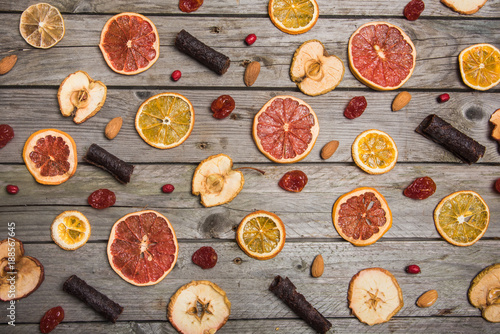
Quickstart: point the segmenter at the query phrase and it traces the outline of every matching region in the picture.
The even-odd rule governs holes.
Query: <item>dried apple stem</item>
[[[235,170],[249,169],[254,170],[262,174],[263,175],[265,175],[265,171],[255,168],[251,167],[242,167],[234,169]]]

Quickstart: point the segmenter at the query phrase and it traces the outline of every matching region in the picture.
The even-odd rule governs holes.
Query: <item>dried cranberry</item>
[[[174,191],[175,187],[171,184],[164,184],[166,185],[162,186],[162,192],[165,193],[172,193]]]
[[[420,267],[417,265],[411,265],[407,266],[405,270],[406,270],[407,273],[412,274],[416,274],[420,273]]]
[[[216,265],[217,261],[217,254],[213,248],[209,246],[204,246],[197,250],[192,256],[192,261],[203,269],[207,269],[212,268]]]
[[[495,187],[496,191],[500,193],[500,178],[498,179],[497,179],[495,183]]]
[[[363,96],[358,96],[352,98],[347,106],[344,111],[344,116],[349,119],[353,119],[359,117],[365,110],[367,106],[367,101],[365,97]]]
[[[448,101],[450,99],[450,95],[446,93],[439,95],[438,100],[439,103],[443,103]]]
[[[255,34],[249,34],[245,39],[245,43],[250,46],[250,45],[254,44],[257,38]]]
[[[40,322],[40,329],[41,333],[48,333],[55,329],[59,323],[63,321],[64,317],[64,312],[63,307],[60,306],[49,309],[42,318]]]
[[[404,11],[404,15],[408,20],[413,21],[417,20],[425,8],[425,3],[421,0],[412,0],[405,6]]]
[[[175,70],[171,75],[171,77],[173,81],[177,81],[181,78],[182,74],[181,71],[177,70]]]
[[[410,198],[423,200],[431,196],[436,190],[436,185],[434,181],[429,177],[425,176],[425,177],[418,178],[409,185],[404,191],[404,195]]]
[[[98,209],[104,209],[109,207],[115,204],[116,200],[116,198],[115,194],[111,191],[107,189],[101,189],[94,191],[88,198],[88,202],[93,208]]]
[[[195,11],[203,4],[203,0],[179,0],[179,7],[182,12],[190,13],[191,12]]]
[[[7,185],[6,188],[6,190],[8,193],[13,195],[18,193],[19,189],[18,186],[12,185]]]
[[[222,95],[217,98],[217,99],[213,101],[211,105],[211,109],[213,113],[213,117],[214,117],[218,119],[222,119],[230,115],[230,113],[234,110],[235,106],[235,102],[233,98],[231,96],[227,95]]]
[[[285,190],[292,192],[300,192],[304,188],[308,181],[308,179],[305,173],[299,170],[295,170],[285,173],[279,182],[279,186]]]
[[[6,124],[0,124],[0,148],[2,148],[7,145],[8,142],[14,138],[14,132],[12,127]]]

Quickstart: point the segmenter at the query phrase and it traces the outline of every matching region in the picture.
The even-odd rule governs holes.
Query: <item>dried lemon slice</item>
[[[27,43],[34,47],[46,49],[50,48],[59,42],[63,38],[65,31],[64,21],[58,9],[50,4],[44,3],[39,3],[29,7],[22,13],[20,21],[20,33]]]
[[[356,138],[352,146],[352,157],[357,166],[369,174],[383,174],[393,169],[397,161],[398,155],[398,151],[394,140],[386,133],[379,130],[372,129],[363,132]]]
[[[91,232],[91,227],[87,218],[79,211],[65,211],[56,217],[51,226],[51,236],[53,240],[57,245],[66,250],[75,250],[83,246],[89,239]]]

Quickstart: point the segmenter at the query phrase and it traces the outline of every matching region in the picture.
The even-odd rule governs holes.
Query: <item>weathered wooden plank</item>
[[[439,93],[418,91],[412,92],[413,98],[409,105],[399,112],[391,112],[391,103],[398,92],[350,91],[335,91],[313,98],[294,91],[267,91],[219,89],[213,90],[187,90],[168,87],[163,90],[132,90],[110,89],[104,106],[98,114],[81,125],[74,124],[70,118],[61,117],[56,97],[57,89],[0,89],[0,104],[3,108],[0,118],[0,124],[7,123],[14,128],[15,138],[0,151],[0,163],[22,163],[22,150],[28,137],[37,130],[45,128],[57,128],[70,134],[76,142],[80,161],[90,144],[97,143],[127,162],[142,163],[160,163],[183,162],[198,163],[211,154],[226,153],[236,162],[266,163],[270,162],[257,148],[252,138],[251,131],[254,116],[271,97],[278,95],[291,95],[301,98],[314,109],[319,119],[320,133],[315,146],[304,162],[321,162],[320,151],[324,144],[333,139],[341,141],[339,148],[329,162],[352,162],[351,153],[352,142],[362,131],[373,128],[385,131],[392,136],[398,146],[400,162],[460,162],[451,153],[413,131],[428,114],[435,113],[487,147],[486,154],[480,162],[500,162],[497,142],[490,137],[489,117],[498,107],[498,98],[495,93],[472,92],[468,93],[452,93],[450,102],[439,104],[436,99]],[[134,124],[136,112],[142,102],[148,97],[164,91],[174,91],[183,94],[193,103],[196,114],[194,129],[189,138],[179,147],[168,150],[160,150],[147,145],[137,134]],[[230,94],[236,100],[236,108],[232,116],[221,121],[213,118],[209,107],[214,99],[222,94]],[[343,111],[351,97],[364,95],[368,102],[368,108],[360,118],[349,120],[343,116]],[[120,133],[112,142],[104,137],[104,127],[111,118],[122,116],[125,122]]]
[[[180,252],[176,266],[165,280],[156,285],[148,287],[133,286],[118,277],[109,266],[106,254],[106,243],[91,243],[73,252],[64,251],[54,244],[25,244],[26,253],[39,259],[45,268],[45,281],[35,293],[16,304],[17,322],[38,322],[45,310],[60,304],[66,311],[65,321],[103,321],[102,317],[73,297],[63,292],[61,286],[65,279],[72,274],[76,274],[126,308],[119,321],[161,321],[166,319],[166,309],[169,299],[180,286],[192,280],[204,279],[213,281],[225,290],[232,305],[231,319],[255,319],[296,318],[293,312],[282,302],[267,290],[270,283],[275,275],[287,276],[293,281],[299,291],[326,317],[350,317],[346,300],[348,285],[352,276],[361,269],[372,267],[382,267],[392,272],[397,279],[403,292],[405,305],[397,316],[408,317],[428,317],[446,314],[453,316],[478,316],[480,312],[468,303],[467,294],[471,279],[484,267],[498,261],[498,241],[479,241],[476,247],[452,247],[440,242],[395,242],[377,243],[368,247],[356,248],[345,243],[333,242],[288,242],[278,256],[270,260],[260,261],[248,258],[234,242],[220,242],[214,241],[210,244],[218,252],[218,263],[214,269],[202,270],[191,262],[191,254],[205,243],[179,243]],[[418,296],[429,289],[438,289],[439,298],[433,307],[422,309],[414,305]],[[321,278],[312,278],[309,273],[312,260],[320,252],[325,260],[325,272]],[[423,272],[417,276],[406,274],[403,268],[412,263],[418,264]],[[243,261],[239,266],[232,261],[239,256]]]
[[[178,1],[145,0],[130,2],[124,0],[118,1],[95,0],[89,1],[73,1],[57,0],[50,3],[55,6],[63,13],[116,13],[128,11],[157,15],[164,14],[182,15],[187,18],[199,15],[230,15],[235,16],[242,15],[267,15],[268,0],[253,1],[245,0],[225,0],[212,3],[206,2],[193,14],[183,14],[178,7]],[[339,0],[334,2],[326,0],[317,0],[320,11],[320,16],[402,16],[403,9],[406,3],[398,0],[388,0],[357,1]],[[461,16],[437,1],[429,1],[425,3],[425,10],[420,18],[437,16],[442,17],[465,17],[469,18],[496,17],[500,16],[500,7],[497,1],[489,0],[481,10],[472,16]],[[2,0],[0,4],[0,11],[10,11],[21,12],[33,3],[27,0],[18,1]]]
[[[243,77],[244,67],[238,65],[246,60],[259,60],[263,66],[255,87],[278,88],[295,88],[289,77],[290,62],[296,48],[305,41],[311,39],[320,39],[331,54],[335,54],[347,65],[347,44],[350,36],[360,25],[371,20],[331,19],[319,19],[317,30],[306,35],[287,35],[274,28],[268,18],[202,18],[183,22],[181,18],[155,17],[159,31],[161,44],[159,61],[144,74],[132,76],[118,75],[107,66],[98,47],[101,30],[108,17],[99,15],[85,16],[71,16],[67,24],[67,35],[57,46],[45,51],[29,47],[20,36],[17,30],[17,16],[1,13],[0,20],[4,21],[5,34],[0,34],[0,54],[14,53],[20,58],[13,71],[0,78],[0,85],[58,85],[68,74],[77,70],[85,70],[107,85],[143,87],[173,85],[169,75],[176,69],[182,70],[183,77],[175,86],[223,87],[232,86],[244,88]],[[435,20],[410,22],[403,19],[391,19],[391,23],[399,25],[414,41],[417,52],[417,64],[413,74],[404,88],[447,89],[469,90],[461,81],[457,67],[457,56],[462,49],[476,43],[490,42],[494,44],[499,38],[499,29],[492,29],[491,25],[499,27],[499,21],[491,21],[486,28],[484,21],[472,21],[465,25],[459,20]],[[174,48],[173,41],[181,26],[203,41],[231,58],[233,64],[224,76],[219,76]],[[365,88],[346,67],[344,78],[338,88]],[[263,31],[258,43],[249,48],[242,42],[249,31]],[[221,32],[214,34],[215,27]],[[498,86],[491,91],[499,91]]]

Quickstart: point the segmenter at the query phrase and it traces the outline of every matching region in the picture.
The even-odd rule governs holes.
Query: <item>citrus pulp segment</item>
[[[142,139],[151,146],[162,149],[168,149],[173,148],[183,143],[190,135],[194,125],[195,117],[194,109],[190,101],[185,97],[176,93],[167,92],[158,94],[149,98],[141,104],[136,115],[135,122],[135,127]]]
[[[64,21],[58,9],[50,4],[44,3],[39,3],[30,6],[22,13],[20,21],[20,32],[25,41],[33,47],[47,49],[58,43],[63,37],[65,33],[65,28]]]
[[[270,212],[261,210],[252,213],[244,217],[237,230],[237,242],[241,249],[250,257],[260,260],[266,260],[275,257],[282,249],[285,243],[286,235],[285,226],[278,216]]]
[[[291,163],[299,161],[306,157],[313,148],[319,133],[319,126],[317,117],[312,108],[305,102],[297,98],[290,96],[276,96],[267,102],[254,117],[252,136],[258,148],[266,157],[275,162],[282,163]]]
[[[151,210],[145,210],[128,214],[117,221],[113,226],[110,235],[107,248],[108,259],[111,266],[116,273],[126,281],[134,285],[141,286],[153,285],[158,283],[166,277],[173,268],[177,260],[178,254],[178,244],[174,230],[167,218],[158,212]]]
[[[91,232],[91,227],[88,220],[81,212],[72,210],[73,211],[65,211],[55,218],[51,226],[51,236],[53,240],[57,245],[66,250],[74,250],[83,246],[89,239]]]
[[[32,134],[27,140],[23,149],[23,159],[29,171],[38,183],[50,185],[57,185],[66,181],[75,173],[77,166],[77,152],[76,145],[72,137],[65,132],[55,129],[43,129]]]
[[[349,65],[353,74],[359,81],[372,88],[378,90],[393,90],[402,86],[411,76],[415,67],[416,59],[416,50],[410,38],[398,27],[386,22],[372,22],[363,25],[356,30],[350,38],[348,47]]]
[[[383,174],[393,169],[397,161],[398,155],[398,149],[393,139],[386,133],[379,130],[371,129],[365,131],[358,135],[352,145],[352,157],[357,166],[369,174]]]
[[[333,208],[332,217],[334,226],[341,237],[356,246],[365,246],[373,244],[385,234],[392,227],[392,214],[387,202],[381,193],[379,193],[376,189],[368,187],[362,187],[354,190],[339,197],[335,203]]]
[[[490,44],[476,44],[464,49],[459,55],[459,65],[462,79],[466,85],[474,89],[484,91],[494,87],[500,82],[500,52],[497,48]]]
[[[156,28],[152,21],[141,14],[126,12],[114,16],[107,21],[102,31],[99,46],[106,62],[111,69],[119,74],[132,75],[140,73],[148,69],[156,62],[159,57],[159,36]]]
[[[489,224],[490,214],[488,206],[479,194],[473,191],[458,191],[447,196],[439,203],[434,212],[434,218],[436,229],[443,238],[450,243],[457,246],[470,246],[479,240],[485,233]]]
[[[319,15],[319,10],[317,2],[314,0],[270,0],[268,6],[268,12],[271,20],[276,27],[282,31],[289,34],[301,34],[307,32],[315,25]]]

